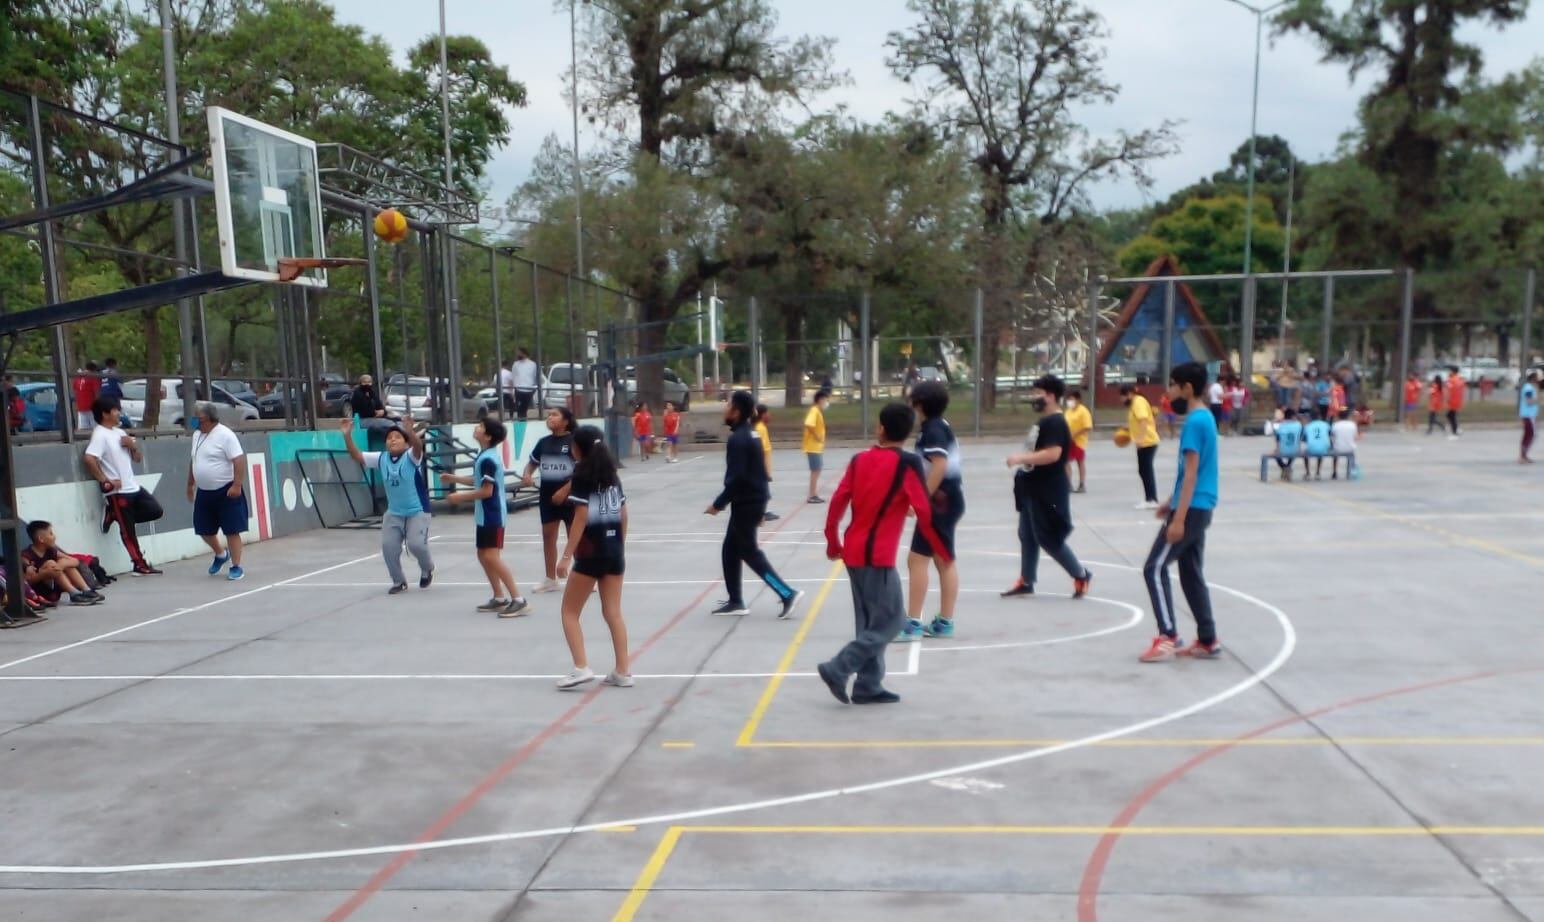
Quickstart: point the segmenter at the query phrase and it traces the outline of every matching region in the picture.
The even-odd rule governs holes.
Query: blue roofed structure
[[[1155,259],[1143,274],[1155,280],[1135,287],[1115,322],[1114,334],[1107,337],[1098,357],[1099,366],[1115,371],[1109,378],[1127,380],[1140,374],[1156,379],[1161,371],[1164,323],[1165,285],[1160,282],[1163,277],[1181,274],[1177,261],[1170,255]],[[1183,283],[1176,283],[1172,361],[1174,365],[1192,361],[1214,363],[1227,361],[1227,349],[1210,323],[1190,287]]]

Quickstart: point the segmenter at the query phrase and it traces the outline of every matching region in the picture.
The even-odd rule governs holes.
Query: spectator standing
[[[1219,431],[1225,431],[1227,424],[1225,389],[1219,372],[1218,377],[1212,380],[1206,390],[1208,405],[1213,414]]]
[[[1523,430],[1521,445],[1520,463],[1526,464],[1533,463],[1529,455],[1535,436],[1536,425],[1539,409],[1539,393],[1541,377],[1538,371],[1529,372],[1526,379],[1520,388],[1519,403],[1519,415]]]
[[[538,395],[541,370],[524,347],[517,349],[517,356],[512,371],[515,396],[515,410],[518,419],[525,420]]]
[[[1120,390],[1122,400],[1128,410],[1128,431],[1136,450],[1139,473],[1143,488],[1144,500],[1135,507],[1139,509],[1156,509],[1158,505],[1156,476],[1154,470],[1154,463],[1160,441],[1151,405],[1131,384],[1122,384]]]
[[[499,403],[505,417],[513,417],[516,411],[514,377],[509,361],[505,359],[499,371],[497,384],[499,395]]]
[[[99,484],[104,495],[105,506],[101,529],[105,535],[116,522],[122,542],[129,556],[135,576],[158,575],[162,572],[151,565],[143,555],[137,539],[136,525],[160,520],[164,512],[154,497],[137,483],[133,465],[144,460],[138,442],[121,428],[121,409],[117,399],[98,397],[91,408],[95,424],[82,461],[88,471]]]
[[[3,376],[3,387],[9,433],[13,436],[26,427],[27,423],[26,410],[26,404],[11,375],[7,374]]]
[[[1239,377],[1235,376],[1230,380],[1226,393],[1226,398],[1229,414],[1230,431],[1232,435],[1238,435],[1241,430],[1248,393]]]
[[[831,394],[830,390],[822,389],[816,394],[811,408],[806,415],[803,426],[802,450],[806,456],[809,468],[809,487],[808,502],[814,504],[825,502],[819,495],[818,484],[823,466],[823,456],[826,438],[826,429],[824,411],[830,400]]]
[[[234,432],[219,421],[216,405],[205,402],[197,407],[197,428],[192,439],[192,455],[187,482],[187,497],[193,505],[194,532],[213,550],[214,558],[208,570],[210,576],[218,575],[226,564],[230,564],[228,579],[234,582],[245,577],[242,562],[243,545],[241,535],[248,529],[249,507],[243,487],[247,476],[247,463],[242,445]],[[219,535],[222,531],[227,539],[222,549]]]
[[[95,420],[93,409],[95,402],[100,395],[101,381],[98,375],[98,366],[93,362],[86,362],[82,371],[75,378],[72,383],[74,403],[77,414],[77,431],[86,432],[93,428]]]
[[[111,356],[104,360],[100,390],[100,396],[106,396],[121,400],[123,399],[122,381],[116,359]]]
[[[1408,376],[1403,386],[1403,396],[1402,401],[1404,416],[1405,431],[1414,431],[1417,425],[1416,415],[1418,411],[1421,395],[1421,385],[1418,375],[1412,372]]]

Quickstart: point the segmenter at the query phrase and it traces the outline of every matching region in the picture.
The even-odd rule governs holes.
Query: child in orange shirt
[[[1416,418],[1420,400],[1421,385],[1418,376],[1413,373],[1408,376],[1403,389],[1403,403],[1404,419],[1407,431],[1413,431],[1417,425]]]
[[[634,434],[639,446],[641,460],[647,461],[654,450],[654,441],[652,423],[652,415],[646,402],[640,402],[633,418]]]
[[[1451,368],[1446,384],[1446,397],[1447,419],[1451,429],[1448,440],[1455,440],[1459,438],[1460,432],[1458,413],[1463,407],[1466,394],[1467,383],[1459,374],[1456,368]]]
[[[1439,416],[1443,410],[1445,401],[1443,381],[1440,375],[1434,375],[1428,387],[1428,408],[1429,412],[1427,434],[1428,436],[1439,427]]]
[[[665,463],[679,463],[678,452],[680,414],[672,401],[666,401],[663,417],[663,435],[668,454]]]

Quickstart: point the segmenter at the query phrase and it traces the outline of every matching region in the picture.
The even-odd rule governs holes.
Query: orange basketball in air
[[[409,229],[407,219],[397,209],[388,209],[378,213],[374,220],[374,230],[378,238],[389,244],[395,244],[400,242],[407,236]]]

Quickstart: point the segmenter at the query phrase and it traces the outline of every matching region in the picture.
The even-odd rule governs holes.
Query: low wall
[[[115,528],[104,535],[102,528],[103,504],[99,488],[86,471],[82,459],[84,441],[70,445],[46,443],[15,448],[18,515],[24,522],[43,518],[53,524],[61,546],[72,552],[94,554],[110,572],[124,572],[132,567]],[[247,542],[258,542],[323,527],[317,504],[340,503],[340,510],[322,509],[332,523],[347,520],[346,499],[313,495],[300,471],[298,455],[308,450],[344,451],[343,436],[335,427],[318,431],[237,433],[248,458],[247,493],[252,512],[250,531],[243,536]],[[207,548],[192,530],[192,506],[184,494],[191,460],[191,436],[170,432],[140,439],[144,460],[135,467],[141,486],[150,490],[166,512],[160,521],[137,528],[143,552],[155,564],[207,554]],[[503,453],[505,466],[516,473],[522,470],[535,443],[547,433],[543,420],[512,422]],[[471,445],[474,423],[453,426],[455,438]]]

